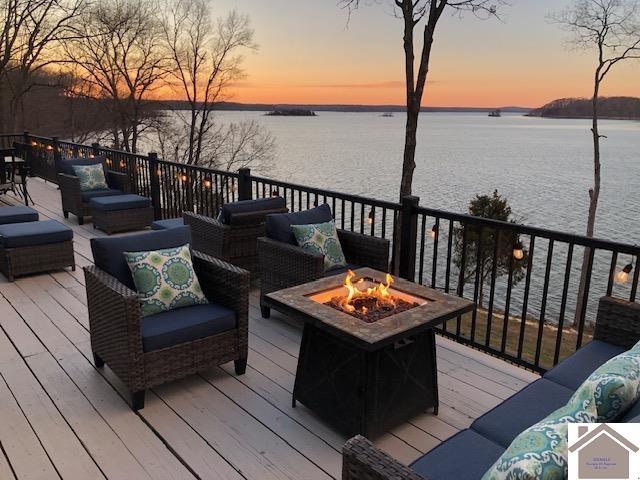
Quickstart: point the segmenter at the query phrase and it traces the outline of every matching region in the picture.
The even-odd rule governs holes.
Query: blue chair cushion
[[[283,197],[271,197],[252,200],[239,201],[225,204],[222,206],[218,220],[225,224],[232,224],[234,215],[242,213],[281,210],[286,208],[286,203]]]
[[[0,224],[22,223],[36,221],[40,218],[38,212],[31,208],[24,206],[8,206],[0,208]]]
[[[565,405],[574,392],[574,391],[545,379],[539,379],[531,384],[473,422],[470,428],[481,435],[504,447],[508,447],[515,437],[527,428],[541,420],[557,409]]]
[[[581,348],[575,353],[567,358],[545,374],[544,378],[571,389],[576,390],[587,379],[590,374],[607,361],[625,351],[624,347],[619,347],[605,342],[594,340]]]
[[[361,266],[353,264],[348,264],[344,267],[340,267],[325,271],[324,273],[324,277],[327,277],[337,275],[346,274],[348,270],[355,270],[359,268],[361,268]]]
[[[505,449],[473,431],[468,429],[462,431],[439,445],[411,464],[410,468],[428,480],[479,480],[500,456]]]
[[[152,230],[162,230],[181,227],[185,225],[184,220],[181,216],[180,218],[176,218],[161,220],[154,221],[151,226]]]
[[[11,248],[51,244],[73,240],[73,231],[68,227],[54,220],[19,223],[0,225],[0,242],[4,248]]]
[[[59,166],[60,172],[72,176],[76,176],[75,172],[73,168],[74,165],[80,166],[89,165],[102,164],[104,169],[104,162],[105,158],[101,156],[97,156],[94,158],[89,158],[85,157],[81,158],[70,158],[64,159],[60,161]]]
[[[314,208],[303,211],[291,213],[270,214],[266,216],[266,234],[268,238],[288,244],[297,245],[296,240],[290,225],[304,225],[330,222],[333,219],[330,207],[327,203]]]
[[[618,421],[622,423],[630,423],[628,422],[636,423],[640,422],[640,400],[635,402],[622,418]]]
[[[98,197],[92,198],[90,201],[90,205],[92,209],[100,211],[117,211],[140,208],[145,208],[150,206],[151,202],[150,198],[132,194],[124,194],[126,195],[121,195]]]
[[[125,236],[121,237],[96,237],[91,239],[91,247],[95,265],[118,280],[127,287],[135,291],[135,287],[131,273],[124,256],[122,252],[149,251],[182,246],[191,242],[191,230],[189,226],[184,227]]]
[[[85,203],[89,203],[93,198],[110,196],[123,195],[122,191],[114,189],[102,189],[98,190],[91,190],[82,192],[81,195],[82,201]]]
[[[198,305],[172,310],[141,318],[140,325],[144,351],[148,352],[174,346],[183,343],[206,337],[236,328],[236,315],[234,311],[223,306],[211,303],[204,305]]]

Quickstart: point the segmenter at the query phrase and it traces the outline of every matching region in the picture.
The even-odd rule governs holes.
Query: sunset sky
[[[365,0],[347,26],[347,12],[337,6],[336,0],[215,0],[214,5],[216,17],[234,9],[250,15],[259,51],[246,54],[245,69],[248,76],[234,88],[230,100],[257,103],[287,103],[404,104],[403,83],[402,21],[392,16],[388,0]],[[511,0],[512,6],[505,9],[503,21],[477,19],[469,14],[462,19],[448,15],[440,23],[431,65],[430,84],[422,105],[435,106],[539,106],[555,98],[590,95],[594,53],[569,51],[566,44],[567,34],[546,20],[547,14],[568,5],[569,0]],[[608,79],[604,91],[606,95],[640,95],[640,61],[615,70]]]

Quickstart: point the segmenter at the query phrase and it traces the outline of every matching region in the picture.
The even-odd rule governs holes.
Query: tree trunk
[[[589,196],[590,200],[588,214],[586,236],[590,238],[594,236],[596,216],[600,192],[601,180],[600,145],[600,138],[598,120],[598,101],[601,78],[600,74],[601,66],[596,71],[592,104],[593,113],[592,118],[592,128],[594,172],[594,185],[589,191]],[[588,293],[586,290],[587,279],[589,275],[589,259],[591,252],[591,248],[585,248],[583,256],[576,308],[576,314],[574,320],[574,327],[579,328],[586,306],[584,303],[585,297]]]

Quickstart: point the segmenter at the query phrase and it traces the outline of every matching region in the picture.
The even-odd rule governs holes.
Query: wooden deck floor
[[[256,291],[251,298],[249,367],[245,376],[236,377],[230,364],[148,391],[146,408],[135,414],[125,402],[127,392],[107,367],[102,372],[92,366],[83,273],[82,269],[28,277],[9,284],[0,274],[0,479],[99,479],[288,479],[295,480],[340,478],[341,464],[340,449],[346,438],[326,426],[301,405],[293,409],[290,402],[301,332],[276,313],[268,320],[260,318]],[[440,337],[438,341],[440,416],[424,413],[375,440],[376,444],[403,462],[408,462],[470,424],[472,420],[535,379],[535,375]],[[63,220],[57,187],[34,179],[29,188],[42,217],[68,223],[75,231],[76,260],[79,267],[91,264],[89,239],[101,232]]]

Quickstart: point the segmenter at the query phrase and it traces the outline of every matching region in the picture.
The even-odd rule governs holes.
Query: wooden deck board
[[[57,188],[34,178],[29,187],[42,219],[55,219],[74,228],[77,272],[65,271],[23,278],[11,284],[0,274],[0,478],[83,478],[249,479],[327,479],[340,477],[340,450],[346,438],[325,424],[302,405],[290,406],[301,335],[300,326],[275,311],[270,319],[260,318],[257,290],[250,293],[250,348],[247,374],[237,377],[231,363],[149,391],[145,409],[135,413],[127,405],[128,391],[108,368],[97,370],[92,363],[82,266],[91,265],[90,238],[103,234],[89,224],[82,226],[63,218]],[[470,424],[477,417],[534,380],[538,376],[441,337],[437,338],[439,367],[440,413],[437,417],[427,411],[374,440],[375,444],[406,464]]]

